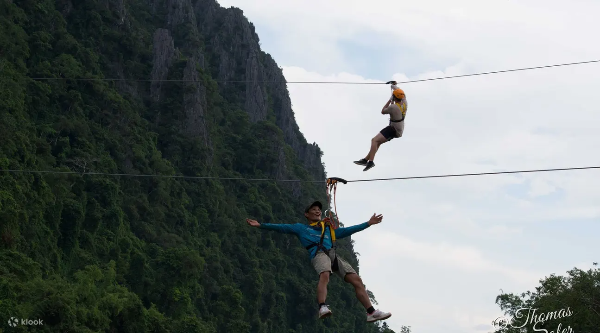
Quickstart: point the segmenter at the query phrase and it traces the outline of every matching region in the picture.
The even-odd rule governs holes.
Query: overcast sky
[[[539,279],[554,273],[563,275],[573,267],[589,269],[593,261],[598,261],[600,221],[600,170],[590,170],[468,177],[361,182],[337,186],[337,210],[342,222],[350,226],[366,221],[373,213],[384,214],[383,222],[353,236],[364,282],[375,295],[381,309],[394,314],[387,322],[397,333],[401,325],[411,326],[414,333],[482,333],[492,331],[491,321],[502,314],[494,299],[501,291],[519,293],[536,288]],[[371,138],[387,125],[387,117],[379,113],[390,95],[389,85],[288,84],[297,123],[309,142],[316,142],[323,150],[327,174],[349,180],[532,169],[600,166],[600,63],[575,66],[405,84],[408,106],[404,137],[382,145],[375,159],[376,167],[366,172],[351,162],[367,155]],[[600,59],[600,44],[592,42],[600,28],[599,1],[417,1],[379,0],[367,6],[365,1],[345,1],[218,0],[223,7],[238,6],[256,27],[264,51],[271,54],[284,70],[287,81],[399,81]]]

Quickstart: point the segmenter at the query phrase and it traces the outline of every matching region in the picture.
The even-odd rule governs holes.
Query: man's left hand
[[[376,224],[381,223],[383,217],[380,213],[380,215],[376,215],[375,212],[368,222],[370,226]]]

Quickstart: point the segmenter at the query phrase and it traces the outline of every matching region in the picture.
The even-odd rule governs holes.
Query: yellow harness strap
[[[310,224],[310,226],[316,226],[320,223],[322,228],[321,235],[322,238],[325,230],[325,222],[323,221],[318,221],[320,222],[315,222]],[[335,230],[330,226],[330,228],[329,228],[332,239],[332,243],[336,241],[335,234]]]
[[[400,109],[402,112],[404,118],[405,115],[407,110],[406,103],[400,102],[402,103],[395,102],[395,103]]]

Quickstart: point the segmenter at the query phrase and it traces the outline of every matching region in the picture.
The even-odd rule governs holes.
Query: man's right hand
[[[373,215],[368,222],[369,225],[373,225],[376,224],[381,223],[383,217],[381,213],[380,215],[373,214]]]
[[[260,223],[258,221],[250,219],[247,218],[246,221],[250,226],[255,227],[260,227]]]

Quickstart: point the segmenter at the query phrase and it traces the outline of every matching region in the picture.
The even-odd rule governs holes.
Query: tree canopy
[[[220,179],[214,177],[273,178],[280,175],[313,181],[322,170],[321,153],[283,120],[285,83],[262,87],[217,82],[224,68],[244,79],[259,62],[269,76],[269,57],[229,27],[237,10],[217,8],[209,18],[205,6],[217,6],[214,0],[183,1],[5,0],[0,2],[0,170],[0,299],[1,328],[9,329],[7,318],[41,320],[44,325],[10,327],[11,331],[110,332],[289,332],[393,332],[384,324],[367,324],[364,311],[350,286],[332,278],[328,302],[341,314],[324,321],[317,320],[316,278],[305,251],[293,237],[257,231],[245,225],[246,216],[270,223],[292,223],[302,221],[302,209],[311,199],[325,199],[324,186]],[[355,267],[359,265],[350,240],[340,240],[340,251]],[[266,104],[256,107],[246,102],[251,91],[263,94]],[[167,178],[176,175],[212,177],[204,179]],[[268,112],[261,118],[251,112],[260,107]],[[131,176],[96,175],[87,173],[127,174]],[[138,177],[130,175],[159,175],[154,177]],[[18,170],[42,170],[32,173]]]

